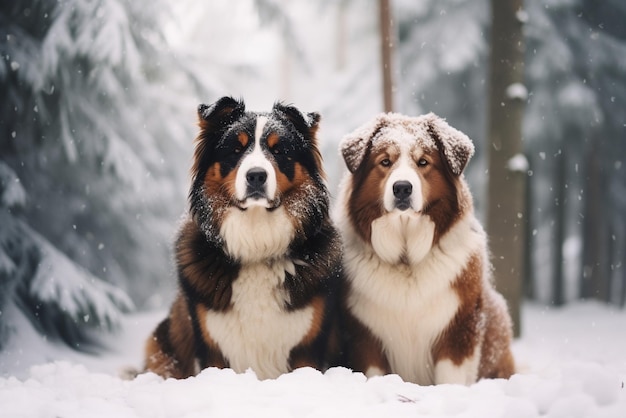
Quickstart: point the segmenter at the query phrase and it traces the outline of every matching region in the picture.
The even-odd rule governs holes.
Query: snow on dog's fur
[[[511,350],[511,322],[504,299],[493,288],[485,233],[474,215],[471,195],[462,173],[474,150],[469,138],[432,113],[418,118],[395,114],[382,114],[343,139],[340,148],[349,171],[340,188],[336,217],[344,243],[344,272],[346,279],[344,306],[347,365],[368,375],[396,373],[406,380],[420,384],[456,383],[469,384],[486,377],[508,377],[515,371]]]
[[[145,368],[166,377],[185,378],[207,367],[230,367],[239,373],[252,368],[259,378],[274,378],[297,367],[308,366],[322,369],[332,351],[334,320],[332,298],[341,267],[339,238],[329,219],[328,210],[329,202],[316,135],[320,116],[316,113],[303,114],[295,108],[277,103],[269,113],[247,112],[242,101],[224,97],[211,106],[201,105],[198,110],[200,131],[196,143],[192,173],[189,215],[180,229],[176,243],[176,256],[179,290],[168,317],[160,323],[147,343]]]

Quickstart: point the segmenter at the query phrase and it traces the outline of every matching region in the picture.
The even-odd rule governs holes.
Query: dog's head
[[[391,113],[381,115],[344,138],[341,143],[341,152],[352,177],[352,189],[347,209],[357,230],[366,240],[370,239],[372,221],[385,215],[395,213],[414,216],[429,215],[437,227],[436,234],[444,233],[461,211],[466,195],[459,196],[459,191],[464,192],[462,173],[474,151],[473,143],[466,135],[448,125],[444,120],[432,114],[416,117],[409,117]]]
[[[259,113],[246,111],[244,101],[225,96],[211,105],[199,105],[198,113],[200,131],[196,141],[190,195],[191,212],[209,235],[216,235],[226,213],[235,209],[239,211],[271,212],[283,207],[296,228],[307,222],[300,219],[306,215],[303,210],[297,211],[295,202],[312,189],[322,191],[321,202],[327,212],[328,205],[320,152],[317,146],[316,134],[320,117],[317,113],[304,114],[294,107],[276,103],[270,112]]]

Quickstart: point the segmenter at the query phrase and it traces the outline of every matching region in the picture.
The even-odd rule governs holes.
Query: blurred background
[[[125,311],[167,308],[176,286],[171,249],[178,223],[185,210],[197,107],[226,95],[244,98],[248,109],[263,111],[279,100],[322,114],[320,141],[331,191],[335,192],[344,167],[337,150],[341,137],[383,110],[415,115],[433,111],[474,140],[477,152],[466,171],[478,213],[491,237],[498,288],[508,297],[515,318],[522,300],[557,306],[581,299],[594,299],[624,307],[626,295],[626,4],[621,0],[513,0],[509,2],[482,0],[239,0],[235,2],[178,0],[0,0],[0,349],[20,332],[18,324],[26,317],[44,337],[81,349],[88,346],[94,330],[111,330],[123,324]]]

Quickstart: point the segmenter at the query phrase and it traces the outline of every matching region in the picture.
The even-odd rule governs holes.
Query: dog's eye
[[[277,155],[281,154],[281,150],[277,147],[276,147],[272,149],[272,153],[275,155]]]
[[[243,147],[241,145],[237,145],[234,149],[233,151],[235,154],[239,154],[243,151]]]
[[[381,166],[386,167],[390,167],[392,164],[390,159],[386,158],[380,162],[380,164]]]
[[[429,164],[427,160],[423,158],[421,158],[420,160],[419,158],[418,165],[420,167],[424,167],[428,165]]]

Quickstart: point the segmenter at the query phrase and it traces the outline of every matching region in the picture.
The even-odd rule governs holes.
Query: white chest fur
[[[244,266],[240,271],[239,277],[234,281],[232,291],[232,309],[224,313],[208,312],[206,319],[206,325],[210,334],[217,343],[235,372],[243,372],[249,368],[253,369],[260,379],[274,378],[289,371],[288,359],[291,349],[299,343],[308,331],[312,321],[313,311],[312,307],[289,312],[284,307],[287,296],[280,286],[285,278],[285,271],[293,271],[293,265],[289,260],[266,263],[255,263]]]
[[[273,211],[269,211],[262,207],[249,207],[246,211],[235,208],[229,209],[221,226],[220,233],[224,239],[227,252],[234,258],[245,263],[255,263],[280,256],[286,253],[295,233],[293,225],[282,206]]]
[[[422,259],[416,264],[411,265],[386,262],[367,244],[362,241],[353,231],[346,234],[345,265],[353,290],[348,301],[352,313],[371,329],[381,340],[393,373],[399,374],[403,379],[421,384],[432,384],[435,380],[435,371],[431,351],[434,343],[453,318],[459,307],[461,301],[451,285],[465,266],[471,255],[484,249],[484,233],[471,214],[460,221],[433,247],[425,254],[420,253],[415,259]]]

